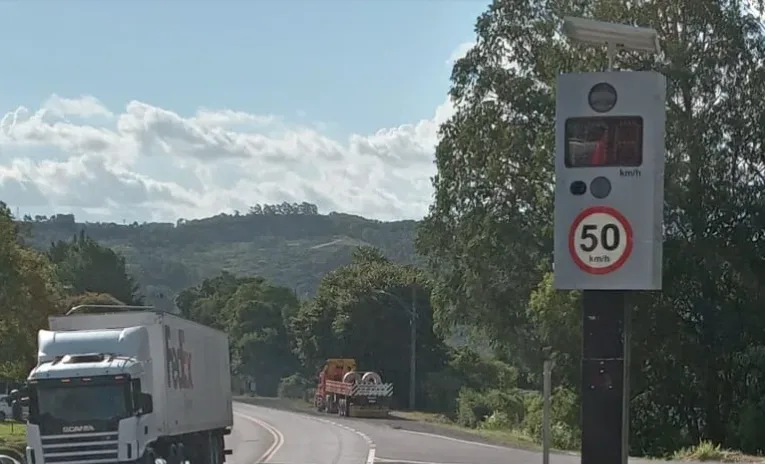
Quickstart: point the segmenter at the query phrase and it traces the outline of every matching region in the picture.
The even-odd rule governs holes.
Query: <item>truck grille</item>
[[[116,463],[118,459],[119,444],[117,432],[103,432],[99,433],[75,434],[41,436],[44,461],[46,464],[64,463],[69,464],[83,464]]]

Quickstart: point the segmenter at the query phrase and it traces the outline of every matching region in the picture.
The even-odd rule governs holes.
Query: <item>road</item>
[[[254,464],[260,462],[275,464],[366,464],[370,456],[370,445],[364,437],[353,431],[313,417],[291,412],[246,404],[234,403],[235,421],[234,430],[228,438],[227,447],[235,452],[226,462],[236,464]]]
[[[235,464],[255,464],[261,462],[272,464],[516,464],[538,464],[542,461],[540,452],[510,448],[467,440],[453,436],[444,436],[427,431],[430,426],[423,423],[419,430],[412,430],[418,423],[402,424],[409,421],[343,418],[335,416],[306,414],[268,407],[235,402],[235,430],[229,438],[229,448],[234,448],[234,454],[228,462]],[[553,453],[550,460],[551,464],[580,464],[579,455]],[[630,464],[651,464],[657,461],[630,458]]]
[[[234,453],[229,459],[232,464],[254,464],[260,462],[275,464],[369,464],[369,460],[382,464],[401,463],[422,464],[426,463],[443,464],[476,464],[539,463],[541,459],[538,453],[485,444],[477,443],[425,433],[393,428],[388,420],[370,420],[343,418],[332,416],[316,416],[249,404],[235,403],[235,430],[229,438],[228,447],[233,449]],[[564,464],[578,464],[578,457],[560,456],[566,460],[561,460],[554,456],[550,462]]]

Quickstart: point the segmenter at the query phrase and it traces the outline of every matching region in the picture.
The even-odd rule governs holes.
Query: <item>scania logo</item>
[[[65,433],[92,432],[96,430],[94,426],[90,425],[79,425],[75,426],[66,426],[62,427],[62,432]]]

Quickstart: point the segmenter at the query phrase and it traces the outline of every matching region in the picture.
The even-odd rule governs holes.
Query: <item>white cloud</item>
[[[433,149],[437,141],[437,126],[449,116],[450,106],[446,104],[436,110],[432,119],[380,130],[372,134],[353,134],[345,140],[335,140],[310,127],[289,127],[277,118],[227,110],[216,111],[204,109],[189,117],[144,102],[130,101],[122,112],[116,113],[110,125],[67,122],[62,116],[67,110],[53,112],[47,106],[34,112],[22,107],[6,114],[0,122],[0,199],[21,209],[38,207],[61,212],[72,210],[111,211],[114,220],[122,217],[169,220],[212,215],[224,210],[245,209],[251,204],[287,201],[315,201],[324,212],[334,210],[383,219],[422,217],[431,199],[430,177],[434,174]],[[41,159],[30,156],[29,151],[45,154]],[[77,100],[67,100],[70,108],[77,108]]]
[[[465,56],[469,51],[469,50],[475,46],[475,42],[464,42],[457,46],[446,61],[447,65],[451,66],[459,59]]]
[[[312,126],[300,126],[273,115],[260,115],[226,109],[200,108],[194,115],[184,115],[140,101],[129,101],[122,111],[105,108],[95,97],[65,98],[53,95],[36,112],[20,106],[0,119],[0,199],[21,211],[90,212],[106,219],[171,220],[213,215],[222,211],[245,210],[254,203],[315,202],[323,212],[339,211],[381,219],[420,218],[426,213],[432,194],[430,178],[435,172],[433,153],[439,125],[452,114],[449,101],[436,108],[431,119],[379,130],[372,134],[354,134],[343,140],[330,138]],[[80,118],[76,123],[68,119],[71,115]],[[457,52],[464,54],[468,49],[462,46]]]
[[[92,96],[83,96],[74,99],[64,98],[54,94],[43,104],[43,108],[51,111],[55,114],[62,117],[71,116],[76,116],[86,118],[96,116],[112,117],[112,113],[105,107],[101,103],[101,102]]]

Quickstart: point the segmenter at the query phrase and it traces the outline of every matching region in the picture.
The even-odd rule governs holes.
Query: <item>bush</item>
[[[459,377],[449,370],[438,372],[432,372],[427,374],[424,382],[426,399],[425,407],[428,411],[444,413],[452,419],[455,419],[455,413],[458,407],[457,402],[462,382]]]
[[[579,429],[563,422],[558,421],[551,424],[551,446],[558,449],[571,450],[576,450],[580,448],[581,444],[581,435]]]
[[[579,405],[577,396],[573,391],[560,387],[554,390],[551,400],[551,439],[553,447],[561,449],[576,449],[579,445],[581,437],[579,427]],[[537,392],[527,393],[524,403],[525,413],[521,427],[525,433],[537,440],[541,440],[542,436],[543,408],[544,404],[542,395]]]
[[[468,389],[462,389],[458,398],[458,407],[457,422],[462,425],[470,427],[477,427],[485,421],[491,421],[486,427],[497,428],[514,428],[521,424],[524,416],[524,405],[519,391],[515,389],[507,390],[491,389],[484,392]]]
[[[464,426],[474,428],[478,426],[483,420],[493,412],[488,403],[486,396],[475,390],[464,388],[460,392],[457,401],[457,423]]]
[[[509,416],[505,413],[500,411],[495,411],[480,424],[481,428],[489,430],[500,430],[511,429],[514,425],[512,421]]]
[[[281,379],[278,388],[278,396],[282,398],[305,399],[308,397],[311,390],[314,386],[309,380],[299,374],[294,374],[292,375]]]
[[[454,351],[448,369],[453,375],[460,379],[465,387],[473,389],[494,388],[505,390],[511,389],[517,387],[518,374],[517,369],[504,362],[494,359],[485,359],[475,352],[466,347]]]

